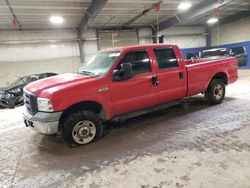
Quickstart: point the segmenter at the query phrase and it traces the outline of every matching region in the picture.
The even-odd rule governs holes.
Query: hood
[[[51,77],[46,78],[41,80],[36,81],[29,84],[25,87],[25,89],[32,93],[36,94],[36,95],[40,96],[42,92],[46,91],[48,93],[52,93],[66,87],[71,85],[76,84],[79,82],[84,82],[93,79],[94,77],[86,75],[76,74],[70,73],[66,73],[68,74],[63,74]]]

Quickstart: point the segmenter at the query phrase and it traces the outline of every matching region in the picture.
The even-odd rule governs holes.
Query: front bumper
[[[39,112],[37,113],[33,116],[30,114],[25,110],[24,114],[23,112],[24,124],[25,122],[26,127],[29,127],[35,131],[39,133],[49,135],[58,133],[58,129],[59,119],[62,113],[63,112],[52,112],[54,113]]]

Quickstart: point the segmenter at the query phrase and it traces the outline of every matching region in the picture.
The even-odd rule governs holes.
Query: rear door
[[[158,97],[157,89],[152,83],[152,78],[155,74],[154,67],[153,69],[152,63],[146,50],[139,50],[135,51],[131,51],[127,52],[119,63],[116,69],[119,69],[120,64],[125,63],[131,63],[134,74],[134,77],[127,80],[121,81],[111,81],[110,85],[111,91],[112,100],[115,113],[116,117],[118,115],[124,114],[135,111],[141,110],[155,105],[159,102]]]
[[[186,78],[187,78],[185,66],[181,64],[182,59],[177,60],[176,55],[177,50],[175,50],[171,47],[167,47],[163,48],[154,48],[154,52],[157,63],[157,79],[159,80],[158,87],[158,91],[161,104],[167,102],[171,101],[185,97],[187,88],[186,85]]]

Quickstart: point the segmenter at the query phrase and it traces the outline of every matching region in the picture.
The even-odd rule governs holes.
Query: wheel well
[[[216,74],[215,74],[212,79],[221,79],[227,86],[228,82],[228,79],[226,74],[221,72]]]
[[[101,104],[97,102],[93,101],[87,101],[83,102],[77,103],[69,107],[65,110],[64,111],[61,116],[59,122],[61,123],[65,121],[69,114],[80,111],[85,110],[90,111],[98,115],[101,119],[105,120],[106,118],[104,110]]]

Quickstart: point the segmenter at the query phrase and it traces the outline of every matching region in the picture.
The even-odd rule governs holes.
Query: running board
[[[128,114],[123,115],[115,117],[110,121],[115,123],[119,122],[123,122],[126,121],[126,120],[134,117],[143,115],[148,113],[152,113],[153,112],[162,110],[168,108],[180,105],[181,104],[183,104],[183,100],[179,100],[181,101],[176,101],[160,105],[155,106],[150,108],[145,109],[145,110],[133,112]]]

